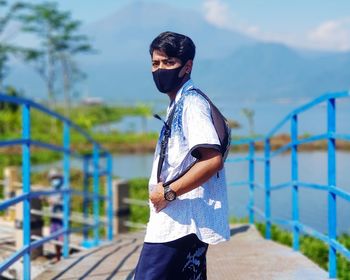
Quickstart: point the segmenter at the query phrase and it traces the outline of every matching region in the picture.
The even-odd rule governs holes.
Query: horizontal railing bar
[[[0,202],[0,211],[8,208],[16,204],[21,202],[29,197],[29,199],[38,198],[36,197],[45,196],[62,195],[65,193],[71,193],[75,195],[83,196],[85,195],[92,199],[96,196],[93,193],[77,191],[73,190],[65,189],[61,190],[42,190],[32,191],[31,193],[27,194],[21,194],[15,197],[10,198],[6,200]],[[98,195],[98,199],[103,200],[107,200],[108,196]]]
[[[301,145],[317,141],[329,139],[328,138],[329,135],[326,132],[325,134],[321,134],[312,136],[302,139],[300,139],[297,141],[296,142],[297,145]]]
[[[229,186],[243,186],[252,184],[256,187],[260,189],[264,189],[265,188],[264,185],[254,182],[247,181],[243,181],[241,182],[233,182],[226,184]]]
[[[4,140],[0,141],[0,147],[12,146],[17,145],[21,145],[27,143],[27,140],[21,139],[16,139],[12,140]]]
[[[108,171],[106,170],[101,170],[103,171],[98,171],[98,176],[104,176],[108,175]],[[92,177],[96,175],[92,172],[87,172],[89,173],[86,173],[88,177]]]
[[[270,188],[270,190],[276,190],[284,188],[291,186],[293,182],[288,181],[290,182],[280,183],[282,184],[272,185]]]
[[[0,93],[0,100],[21,105],[27,105],[40,111],[52,116],[61,121],[68,124],[69,126],[73,128],[82,135],[90,142],[98,146],[100,150],[104,153],[108,154],[107,150],[103,149],[100,144],[96,141],[84,130],[81,127],[74,123],[69,119],[49,109],[48,109],[41,105],[31,100],[21,97],[15,97]]]
[[[96,195],[92,192],[81,191],[75,190],[71,190],[71,192],[73,195],[82,196],[84,197],[85,196],[90,200],[95,198],[96,197],[101,200],[107,200],[108,198],[108,196],[102,195]]]
[[[241,157],[237,158],[234,159],[230,158],[229,158],[225,160],[225,162],[230,163],[240,162],[245,161],[247,161],[251,158],[247,157]]]
[[[260,209],[254,206],[255,207],[249,207],[247,208],[251,209],[260,216],[266,220],[266,217],[263,211]]]
[[[71,214],[69,218],[68,218],[70,221],[77,222],[90,225],[95,225],[94,218],[92,215],[85,216],[79,212],[71,212]],[[31,209],[31,214],[38,216],[46,216],[59,219],[63,219],[63,213],[51,213],[50,208],[51,207],[46,207],[42,210]],[[107,223],[107,218],[104,216],[100,216],[99,218],[101,221],[101,223]]]
[[[94,225],[85,225],[81,227],[76,227],[70,228],[69,233],[77,233],[77,232],[79,233],[85,231],[83,230],[88,230],[93,228],[95,227],[95,223]],[[99,222],[98,225],[100,224]]]
[[[94,225],[94,221],[93,218],[89,217],[83,217],[83,216],[78,214],[75,212],[73,212],[68,218],[69,221],[86,224],[90,225]],[[63,213],[53,213],[46,211],[42,211],[34,209],[31,209],[30,213],[37,216],[46,216],[51,218],[55,218],[63,220],[64,216]]]
[[[69,150],[64,149],[64,147],[58,145],[47,143],[41,141],[35,140],[30,140],[30,144],[34,146],[36,146],[48,149],[49,150],[65,153],[71,154],[70,153],[72,152]]]
[[[342,92],[334,93],[330,93],[323,95],[304,105],[294,110],[290,113],[279,123],[268,133],[265,139],[270,138],[286,123],[295,115],[297,115],[315,106],[332,98],[342,98],[349,97],[350,95],[348,91],[344,91]]]
[[[28,246],[24,247],[22,247],[22,248],[18,250],[13,254],[9,257],[3,262],[0,265],[0,274],[6,270],[8,268],[22,257],[28,251],[30,247]]]
[[[271,218],[271,222],[282,225],[287,225],[287,226],[291,227],[293,226],[293,222],[290,220],[279,218]]]
[[[77,158],[81,158],[84,156],[79,153],[70,149],[66,149],[62,146],[57,145],[44,142],[36,140],[30,140],[30,142],[32,145],[48,149],[54,151],[69,154]]]
[[[328,244],[329,242],[329,237],[319,232],[311,227],[305,225],[299,222],[297,222],[296,225],[299,230],[307,234],[317,238],[318,239]]]
[[[255,182],[254,181],[254,186],[260,189],[265,189],[265,186],[259,183]]]
[[[350,141],[350,135],[346,134],[336,134],[335,133],[334,138],[340,140],[345,140]]]
[[[87,250],[87,248],[77,245],[69,243],[68,246],[69,247],[73,249],[76,249],[82,251]],[[50,240],[50,244],[51,243],[55,245],[58,245],[62,247],[63,247],[63,242],[61,242],[57,240],[53,239],[55,240]],[[41,240],[43,237],[42,236],[32,235],[31,234],[31,239],[36,240]],[[47,240],[46,242],[48,242]]]
[[[3,210],[4,210],[11,206],[21,202],[26,199],[27,199],[28,195],[29,194],[21,194],[21,195],[8,199],[0,203],[0,211]]]
[[[53,233],[48,236],[44,237],[39,240],[37,240],[31,243],[30,248],[30,250],[32,250],[43,245],[45,243],[62,235],[66,233],[66,230],[64,229],[60,229]]]
[[[344,91],[340,92],[332,93],[327,93],[319,97],[318,97],[312,101],[302,106],[301,106],[293,111],[294,114],[299,114],[317,105],[330,99],[345,98],[350,96],[349,91]]]
[[[336,249],[336,251],[341,253],[342,254],[349,260],[350,260],[350,250],[348,249],[343,245],[336,240],[331,239],[330,238],[329,243],[332,247]]]
[[[260,161],[265,162],[265,157],[254,157],[255,162],[256,161]]]
[[[292,144],[290,143],[288,143],[286,144],[274,151],[271,151],[270,156],[270,160],[273,156],[274,157],[277,155],[286,151],[292,147]]]
[[[304,182],[299,181],[295,183],[297,184],[296,185],[300,186],[301,187],[311,188],[315,189],[328,191],[328,186],[324,185],[317,184]]]
[[[234,146],[246,145],[251,143],[255,143],[258,142],[263,141],[264,138],[262,137],[257,137],[255,138],[248,138],[236,140],[231,141],[231,145]]]
[[[93,140],[90,135],[83,130],[82,129],[67,118],[49,109],[48,109],[41,105],[28,99],[21,97],[14,97],[0,93],[0,100],[21,105],[27,105],[38,110],[54,117],[59,120],[68,124],[75,129],[80,133],[86,137],[89,141],[98,145],[98,143]]]
[[[272,218],[271,221],[276,223],[279,224],[291,226],[296,225],[299,229],[299,230],[320,240],[334,247],[339,251],[345,256],[350,259],[350,251],[336,240],[330,241],[327,235],[325,235],[310,227],[305,225],[298,222],[296,223],[290,220],[283,219],[277,218]],[[260,213],[255,209],[257,209],[256,207],[252,207],[252,208],[256,213]],[[261,216],[265,216],[264,215],[260,209],[259,209]]]
[[[227,184],[227,186],[243,186],[248,185],[251,183],[248,181],[243,181],[239,182],[232,182]]]
[[[63,195],[65,193],[69,193],[72,191],[68,189],[58,190],[54,190],[50,189],[52,190],[39,190],[33,191],[29,194],[29,198],[31,199],[36,198],[42,196],[48,196],[59,195]]]
[[[343,190],[338,187],[334,186],[329,186],[329,191],[330,191],[334,193],[338,196],[346,200],[350,201],[350,193],[347,192]]]
[[[331,191],[342,198],[346,200],[350,201],[350,193],[347,192],[343,190],[338,187],[332,187],[327,185],[323,185],[310,183],[302,182],[299,181],[295,183],[295,184],[301,187],[311,188],[321,190],[327,191]]]

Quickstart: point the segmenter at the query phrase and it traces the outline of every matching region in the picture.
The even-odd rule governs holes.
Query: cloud
[[[260,28],[257,26],[253,26],[242,23],[234,14],[232,10],[229,5],[222,0],[203,0],[203,10],[205,19],[211,24],[220,28],[241,32],[246,34],[255,35],[260,32]]]
[[[210,23],[218,27],[230,29],[232,25],[232,14],[231,16],[229,5],[219,0],[205,0],[203,4],[204,14],[206,20]]]
[[[307,34],[307,38],[310,44],[316,47],[323,49],[328,49],[337,50],[341,51],[350,50],[350,18],[343,18],[345,19],[333,20],[327,21],[319,25],[319,26],[312,30]]]
[[[282,43],[293,47],[337,51],[350,51],[350,18],[340,19],[327,21],[320,24],[311,30],[306,30],[298,32],[276,32],[269,30],[265,30],[261,27],[257,25],[252,25],[243,21],[236,15],[234,13],[231,6],[223,0],[203,0],[203,11],[205,19],[211,24],[220,28],[242,33],[261,41]]]

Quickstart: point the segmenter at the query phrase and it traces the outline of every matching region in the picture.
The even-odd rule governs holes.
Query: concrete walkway
[[[316,280],[328,279],[328,274],[300,253],[295,252],[290,248],[262,238],[254,226],[244,225],[237,225],[232,228],[231,233],[232,237],[230,241],[214,246],[209,246],[208,257],[208,279],[229,280],[249,280],[254,279],[265,280],[297,280],[301,279],[306,280]],[[37,277],[36,280],[63,279],[69,280],[78,279],[132,279],[135,266],[142,246],[143,238],[143,233],[132,233],[134,234],[123,235],[112,243],[101,246],[101,247],[70,256],[70,258],[52,266],[46,271]]]
[[[231,238],[229,242],[209,247],[207,259],[208,263],[208,279],[219,279],[242,280],[250,279],[265,280],[317,280],[328,279],[328,273],[323,270],[299,252],[295,252],[290,248],[271,241],[265,240],[256,229],[254,226],[244,225],[231,228]]]

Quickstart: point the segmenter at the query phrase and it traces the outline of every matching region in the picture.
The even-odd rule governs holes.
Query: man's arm
[[[200,153],[200,158],[191,168],[186,174],[174,182],[170,185],[172,190],[176,192],[177,196],[187,193],[200,186],[207,181],[216,173],[223,167],[222,155],[219,151],[211,148],[198,148],[198,152]],[[150,195],[150,199],[154,206],[157,212],[165,208],[168,202],[164,198],[164,189],[161,182],[157,186],[154,191]]]

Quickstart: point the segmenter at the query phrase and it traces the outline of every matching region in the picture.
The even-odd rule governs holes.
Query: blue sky
[[[171,1],[157,0],[58,0],[60,9],[71,11],[74,18],[81,20],[85,24],[93,23],[111,15],[124,6],[132,2],[148,2],[156,4],[161,2],[178,8],[194,10],[202,15],[207,21],[216,26],[225,29],[234,30],[264,41],[271,41],[283,43],[295,47],[337,51],[350,51],[350,0],[175,0]],[[29,0],[34,3],[40,3],[45,1]],[[17,0],[11,0],[8,2],[14,2]]]
[[[166,3],[181,8],[195,10],[203,15],[208,22],[221,28],[234,30],[244,33],[261,40],[282,42],[293,46],[307,48],[338,51],[350,51],[350,0],[344,0],[266,0],[183,0],[165,1],[158,0],[158,2]],[[70,10],[75,18],[82,20],[86,24],[99,20],[113,13],[134,0],[105,0],[101,1],[71,0],[59,0],[60,9]],[[145,2],[157,3],[156,0],[137,0]]]

